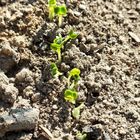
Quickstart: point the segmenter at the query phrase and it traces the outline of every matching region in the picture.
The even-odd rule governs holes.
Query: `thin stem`
[[[59,20],[58,18],[59,22],[58,25],[59,23],[59,28],[62,24],[63,16],[61,15],[59,15]]]
[[[66,42],[71,38],[68,36],[67,36],[62,43],[64,44]]]
[[[70,89],[74,89],[75,85],[73,81],[72,83],[69,87]]]
[[[50,6],[49,9],[49,19],[52,20],[53,19],[55,15],[54,10],[54,6]]]
[[[61,62],[61,49],[60,49],[57,51],[58,55],[58,61]]]
[[[68,89],[70,88],[70,80],[71,76],[70,75],[67,79]]]

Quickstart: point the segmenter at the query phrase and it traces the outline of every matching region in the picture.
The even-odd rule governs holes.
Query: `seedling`
[[[62,36],[61,35],[60,33],[58,37],[57,35],[53,42],[57,44],[62,45],[63,45],[63,40],[64,40]],[[62,46],[62,47],[63,47],[64,46]]]
[[[87,140],[87,134],[84,133],[83,135],[80,131],[78,134],[77,132],[76,139],[79,140]]]
[[[77,121],[80,117],[80,110],[84,107],[84,103],[82,103],[82,104],[72,110],[72,113],[73,117],[77,119]]]
[[[72,89],[77,86],[77,84],[80,79],[80,70],[78,68],[74,68],[69,72],[68,79],[68,88]],[[71,80],[72,80],[72,84],[70,85]]]
[[[79,35],[72,30],[70,30],[70,31],[66,37],[67,38],[63,38],[59,33],[59,36],[55,36],[57,37],[53,40],[53,44],[52,42],[50,46],[53,51],[57,52],[58,56],[58,61],[62,62],[61,61],[61,49],[65,48],[64,47],[64,43],[70,39],[74,39]]]
[[[60,72],[59,72],[57,65],[55,63],[51,63],[50,67],[51,71],[51,75],[56,78],[57,77],[63,74]]]
[[[63,16],[66,16],[67,14],[67,9],[65,5],[60,5],[62,6],[56,6],[54,9],[55,13],[58,17],[58,25],[61,26],[62,24]]]
[[[55,15],[55,10],[54,12],[56,5],[56,0],[48,0],[49,12],[49,19],[52,20],[53,19]]]
[[[71,29],[68,34],[64,41],[62,42],[64,43],[68,41],[70,39],[76,39],[78,35],[77,33],[76,33]]]
[[[58,57],[58,61],[61,62],[61,50],[63,47],[62,41],[63,39],[61,35],[60,35],[55,38],[57,39],[54,39],[53,44],[52,42],[50,46],[53,51],[57,52]]]
[[[78,99],[78,93],[74,90],[69,89],[65,90],[64,94],[64,98],[65,100],[70,102],[74,104],[75,104],[77,97]]]

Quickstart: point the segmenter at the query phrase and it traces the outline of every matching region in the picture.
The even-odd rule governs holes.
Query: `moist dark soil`
[[[16,107],[27,107],[38,108],[40,112],[38,121],[35,129],[16,132],[7,132],[0,140],[44,140],[47,138],[41,135],[41,129],[37,126],[42,125],[50,131],[55,139],[60,140],[76,140],[76,133],[81,132],[86,133],[88,140],[140,140],[140,0],[72,0],[59,1],[57,3],[66,4],[68,11],[67,15],[64,19],[61,27],[58,27],[58,21],[56,17],[50,22],[48,15],[47,1],[43,0],[0,0],[0,84],[0,115]],[[66,36],[71,28],[79,34],[76,40],[69,41],[65,44],[65,48],[62,52],[62,62],[58,65],[59,71],[64,74],[58,78],[53,78],[50,73],[50,62],[57,62],[57,54],[50,49],[50,44],[57,35]],[[68,73],[72,68],[79,68],[81,72],[81,78],[79,82],[78,89],[79,98],[74,106],[64,100],[64,91],[67,86],[66,80]],[[71,112],[74,107],[78,106],[82,101],[86,105],[81,111],[80,120],[74,119]]]

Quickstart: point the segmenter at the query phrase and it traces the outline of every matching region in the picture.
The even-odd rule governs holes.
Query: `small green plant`
[[[87,140],[87,134],[79,132],[78,132],[76,136],[76,139],[79,140]]]
[[[77,121],[80,117],[80,110],[84,107],[84,103],[82,103],[82,104],[72,110],[72,113],[73,117],[77,119]]]
[[[50,46],[53,51],[57,52],[58,57],[58,61],[61,62],[61,49],[65,48],[64,47],[64,43],[70,39],[74,39],[79,35],[72,30],[70,30],[70,31],[66,37],[64,39],[59,33],[59,36],[55,36],[57,37],[53,40],[53,44],[52,42]]]
[[[65,100],[70,102],[74,104],[75,104],[77,97],[78,99],[78,94],[75,90],[67,89],[66,89],[64,93],[64,98]]]
[[[72,89],[76,87],[78,82],[80,79],[80,70],[78,68],[74,68],[69,72],[68,79],[68,88]],[[72,80],[72,84],[70,86],[70,84]]]
[[[67,14],[67,9],[65,5],[59,5],[61,6],[56,6],[54,9],[55,13],[58,17],[58,25],[61,26],[62,24],[63,16],[66,16]]]
[[[54,12],[56,5],[56,0],[48,0],[49,14],[49,19],[52,20],[53,19],[55,15],[55,10]]]
[[[50,46],[53,51],[57,52],[58,57],[58,61],[61,62],[61,50],[63,47],[62,39],[63,41],[63,39],[61,35],[60,35],[55,38],[57,39],[54,39],[53,44],[52,42]]]
[[[69,39],[76,39],[78,35],[77,33],[72,30],[74,29],[71,29],[68,34],[66,38],[64,39],[63,43],[67,42]]]
[[[57,77],[63,74],[60,72],[59,72],[57,65],[55,63],[51,63],[50,66],[51,71],[51,75],[56,78]]]

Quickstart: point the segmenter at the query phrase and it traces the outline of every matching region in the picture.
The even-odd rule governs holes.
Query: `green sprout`
[[[76,100],[78,97],[78,93],[75,91],[70,89],[66,89],[68,90],[65,90],[64,94],[64,98],[65,100],[70,102],[74,104],[75,104]]]
[[[85,134],[80,133],[82,132],[78,132],[76,136],[76,139],[79,140],[87,140],[87,134],[83,133]]]
[[[57,65],[55,63],[51,63],[50,67],[51,71],[51,75],[56,78],[57,77],[63,74],[60,72],[59,72]]]
[[[80,70],[78,68],[74,68],[69,72],[68,79],[68,88],[73,89],[75,87],[76,87],[77,84],[80,79]],[[72,82],[73,81],[71,85],[70,84],[72,78]]]
[[[57,39],[54,39],[53,44],[52,42],[50,46],[53,51],[57,52],[58,57],[58,61],[61,62],[61,50],[63,47],[62,39],[63,41],[63,39],[61,35],[60,35],[55,38]]]
[[[65,5],[60,5],[62,6],[56,6],[54,9],[55,13],[58,17],[58,22],[60,23],[58,23],[60,27],[62,24],[63,16],[66,16],[67,14],[67,9]]]
[[[73,117],[77,119],[77,121],[80,117],[80,110],[84,107],[84,103],[82,103],[82,104],[72,110],[72,113]]]
[[[63,38],[59,33],[59,36],[55,36],[57,37],[53,40],[53,44],[52,42],[50,46],[53,51],[57,52],[58,56],[58,61],[61,62],[61,49],[65,48],[64,47],[64,43],[70,39],[74,39],[79,35],[72,30],[70,30],[70,31],[66,37],[67,38]]]
[[[55,15],[55,10],[54,12],[56,5],[56,0],[48,0],[49,12],[49,19],[52,20],[53,19]]]
[[[70,39],[76,39],[78,35],[78,34],[73,31],[73,29],[71,29],[68,34],[66,38],[65,38],[63,42],[65,43],[66,42]]]

